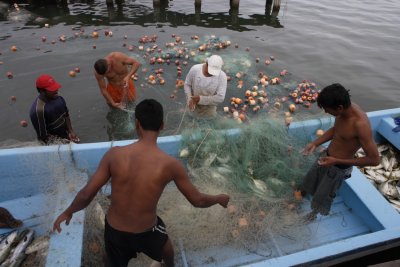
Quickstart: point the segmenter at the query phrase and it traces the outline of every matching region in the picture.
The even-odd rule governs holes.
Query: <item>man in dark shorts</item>
[[[106,216],[105,233],[105,245],[109,266],[127,266],[130,259],[141,251],[156,261],[163,261],[166,266],[174,266],[174,252],[172,244],[166,232],[165,225],[156,213],[158,202],[165,187],[169,182],[174,181],[177,187],[194,207],[209,207],[216,204],[226,207],[229,201],[229,196],[224,194],[214,195],[203,194],[191,183],[184,167],[178,160],[162,151],[157,144],[157,139],[163,127],[163,109],[160,103],[152,99],[147,99],[139,103],[135,110],[135,122],[139,140],[132,144],[120,147],[114,147],[107,151],[101,160],[96,171],[84,188],[80,190],[70,206],[58,217],[54,223],[53,230],[61,231],[60,224],[64,221],[68,225],[74,213],[87,207],[99,190],[111,179],[111,204]]]
[[[307,145],[303,152],[306,155],[312,154],[317,147],[329,141],[331,141],[326,151],[322,152],[320,156],[305,176],[301,189],[303,195],[309,194],[313,195],[311,206],[312,211],[306,216],[306,220],[314,220],[319,212],[322,215],[328,215],[334,198],[343,181],[351,176],[352,166],[374,166],[379,164],[380,160],[379,153],[373,138],[370,123],[366,114],[359,106],[351,102],[349,92],[341,85],[336,83],[324,88],[320,93],[317,99],[318,106],[324,109],[326,113],[335,116],[335,121],[334,126],[327,131],[320,137]],[[365,157],[355,158],[354,155],[361,147],[365,153]]]
[[[77,143],[81,142],[73,130],[68,109],[65,101],[63,97],[58,95],[58,91],[62,86],[54,80],[50,75],[45,74],[38,77],[36,81],[36,87],[39,93],[39,95],[32,104],[30,111],[30,118],[37,134],[37,138],[46,144],[53,143],[67,143],[70,141]]]

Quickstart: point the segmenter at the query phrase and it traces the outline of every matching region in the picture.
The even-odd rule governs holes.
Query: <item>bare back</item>
[[[127,75],[129,71],[128,69],[128,65],[124,63],[125,61],[126,55],[122,53],[118,52],[111,52],[106,58],[110,63],[111,61],[111,66],[110,71],[108,71],[105,75],[105,76],[110,84],[117,86],[123,87],[123,81],[124,79]]]
[[[344,115],[337,116],[335,121],[334,128],[334,134],[331,142],[328,148],[329,155],[337,158],[344,159],[349,159],[353,158],[355,154],[358,149],[363,146],[363,131],[366,132],[371,131],[370,123],[367,116],[365,112],[361,110],[359,106],[355,104],[352,104],[348,112]],[[373,140],[369,138],[368,142]]]
[[[145,231],[155,225],[157,204],[162,193],[165,187],[172,179],[172,174],[170,166],[174,166],[176,160],[165,153],[155,146],[149,147],[139,143],[135,143],[128,146],[114,148],[109,166],[110,170],[112,187],[111,204],[107,216],[108,222],[115,228],[122,231],[137,233]]]

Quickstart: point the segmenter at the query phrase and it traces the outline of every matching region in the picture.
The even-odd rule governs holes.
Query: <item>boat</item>
[[[299,266],[318,265],[327,266],[346,262],[391,248],[400,246],[400,215],[376,189],[359,169],[354,168],[351,178],[346,180],[341,187],[335,200],[330,214],[317,222],[308,224],[308,228],[317,234],[310,235],[305,246],[280,236],[268,236],[270,250],[269,257],[228,246],[193,252],[187,249],[181,243],[177,252],[182,266]],[[50,234],[52,223],[58,214],[63,211],[96,168],[104,153],[112,146],[128,145],[132,140],[122,141],[1,149],[0,154],[0,206],[12,212],[13,216],[24,221],[24,227],[34,229],[37,236],[49,234],[50,238],[45,262],[45,266],[81,266],[84,237],[85,210],[75,214],[69,226],[65,226],[60,234]],[[400,108],[367,112],[376,143],[388,142],[400,150],[400,134],[391,130],[397,126],[392,118],[400,116]],[[305,135],[313,139],[317,129],[331,127],[335,118],[325,118],[294,122],[289,126],[289,133],[295,135]],[[178,157],[180,149],[181,135],[159,137],[158,141],[159,147],[169,154]],[[11,230],[2,227],[0,234],[3,235]],[[203,261],[212,257],[213,261]]]

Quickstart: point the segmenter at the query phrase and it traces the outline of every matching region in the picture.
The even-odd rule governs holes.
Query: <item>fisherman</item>
[[[136,60],[121,52],[112,52],[103,59],[97,60],[94,65],[95,73],[94,73],[98,83],[100,90],[108,104],[109,105],[114,108],[126,108],[127,103],[133,102],[136,98],[136,90],[133,81],[131,77],[136,73],[141,64]],[[128,67],[130,65],[130,70]]]
[[[58,91],[61,87],[61,85],[55,81],[53,77],[47,74],[43,74],[38,77],[36,81],[36,87],[39,95],[32,104],[30,111],[30,118],[37,134],[37,138],[46,144],[57,142],[67,143],[71,141],[79,143],[79,139],[73,130],[66,102],[63,97],[58,95]]]
[[[139,136],[139,140],[132,144],[120,147],[112,147],[102,158],[97,170],[86,185],[80,190],[70,206],[55,220],[53,230],[61,231],[60,224],[65,221],[67,226],[74,213],[87,207],[99,190],[111,179],[111,204],[105,219],[105,247],[109,266],[115,266],[119,267],[126,266],[131,258],[136,258],[138,252],[143,252],[157,262],[164,261],[165,266],[174,266],[174,252],[172,244],[167,234],[165,225],[161,218],[156,215],[157,204],[164,189],[169,182],[174,181],[177,187],[193,206],[203,208],[218,204],[226,208],[229,201],[229,196],[224,194],[212,195],[200,193],[190,181],[183,165],[176,159],[168,155],[157,146],[157,139],[163,127],[163,109],[160,103],[152,99],[146,99],[139,103],[135,110],[135,118],[136,130]]]
[[[313,196],[311,204],[312,211],[306,215],[306,220],[311,221],[315,219],[318,213],[322,215],[328,215],[334,198],[343,181],[351,176],[352,166],[375,166],[379,164],[380,160],[378,149],[373,139],[370,123],[366,114],[359,106],[351,102],[349,92],[341,84],[335,83],[324,88],[320,93],[317,99],[318,106],[323,109],[328,114],[335,116],[335,122],[332,128],[328,130],[320,137],[307,145],[303,151],[303,155],[308,155],[314,152],[317,147],[329,141],[331,141],[326,150],[325,149],[305,176],[301,188],[303,196],[308,193]],[[362,148],[366,155],[365,157],[355,158],[355,152]]]
[[[192,67],[186,77],[184,85],[184,89],[189,109],[193,112],[195,116],[202,118],[211,118],[215,117],[218,103],[222,103],[225,97],[227,86],[227,77],[224,71],[222,71],[223,61],[221,57],[217,55],[211,55],[204,64],[197,64]]]
[[[131,110],[133,110],[136,98],[136,89],[131,76],[134,75],[140,66],[140,63],[136,60],[121,52],[112,52],[103,59],[97,60],[94,65],[95,72],[94,73],[98,83],[100,90],[108,104],[111,108],[106,117],[110,124],[107,128],[107,132],[110,140],[117,140],[126,139],[134,137],[134,126],[132,122],[132,114]],[[130,65],[130,70],[127,66]]]

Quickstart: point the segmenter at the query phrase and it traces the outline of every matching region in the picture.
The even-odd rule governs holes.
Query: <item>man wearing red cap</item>
[[[193,66],[186,77],[184,88],[188,107],[196,116],[204,118],[211,118],[216,116],[217,104],[223,102],[225,97],[227,85],[227,77],[225,73],[222,69],[223,61],[221,57],[217,55],[211,55],[204,64],[198,64]]]
[[[37,134],[38,139],[46,144],[56,142],[68,143],[70,141],[77,143],[81,142],[73,130],[69,116],[69,112],[64,98],[58,95],[58,91],[62,86],[54,80],[52,76],[45,74],[38,77],[36,81],[36,85],[39,95],[32,104],[30,111],[30,117]]]

